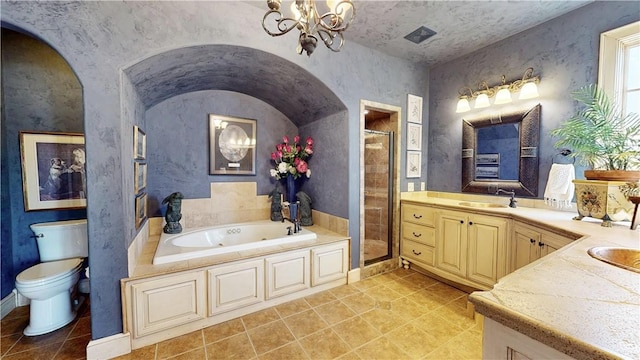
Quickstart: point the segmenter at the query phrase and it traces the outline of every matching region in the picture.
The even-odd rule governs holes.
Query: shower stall
[[[394,158],[393,154],[394,144],[394,132],[364,129],[365,140],[364,159],[364,210],[365,214],[364,235],[364,264],[367,265],[391,258],[393,241],[392,231],[393,227],[392,217],[393,213],[393,180]]]

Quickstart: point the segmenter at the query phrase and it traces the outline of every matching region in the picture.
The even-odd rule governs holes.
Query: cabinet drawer
[[[402,204],[402,220],[422,225],[431,226],[435,226],[435,210],[432,208],[421,206],[406,204]]]
[[[421,263],[433,266],[434,264],[434,248],[420,243],[409,240],[403,239],[402,244],[402,248],[401,255],[412,259]]]
[[[402,235],[404,239],[415,241],[429,246],[435,246],[435,229],[430,227],[423,226],[410,223],[402,222]]]

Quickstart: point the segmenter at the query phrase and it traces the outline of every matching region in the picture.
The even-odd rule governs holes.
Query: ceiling
[[[523,1],[519,0],[503,1],[398,1],[353,0],[356,10],[356,18],[344,35],[346,40],[344,47],[353,42],[398,57],[430,66],[444,62],[467,54],[588,4],[592,0],[552,1]],[[408,41],[403,37],[420,27],[424,26],[438,33],[432,37],[419,44]],[[249,1],[252,5],[267,9],[266,1]],[[283,8],[288,9],[289,5],[283,3]]]

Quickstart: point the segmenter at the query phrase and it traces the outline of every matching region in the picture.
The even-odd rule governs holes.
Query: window
[[[600,61],[598,83],[615,103],[620,104],[625,114],[631,112],[640,113],[640,67],[636,64],[640,64],[640,21],[602,33],[600,37]]]

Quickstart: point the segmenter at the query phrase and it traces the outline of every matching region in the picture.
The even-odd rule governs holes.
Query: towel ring
[[[561,155],[565,157],[568,156],[573,152],[569,149],[562,149],[560,152],[552,156],[552,163],[556,163],[556,156],[557,158],[560,154]],[[571,163],[575,164],[575,157],[573,157],[573,162]]]

